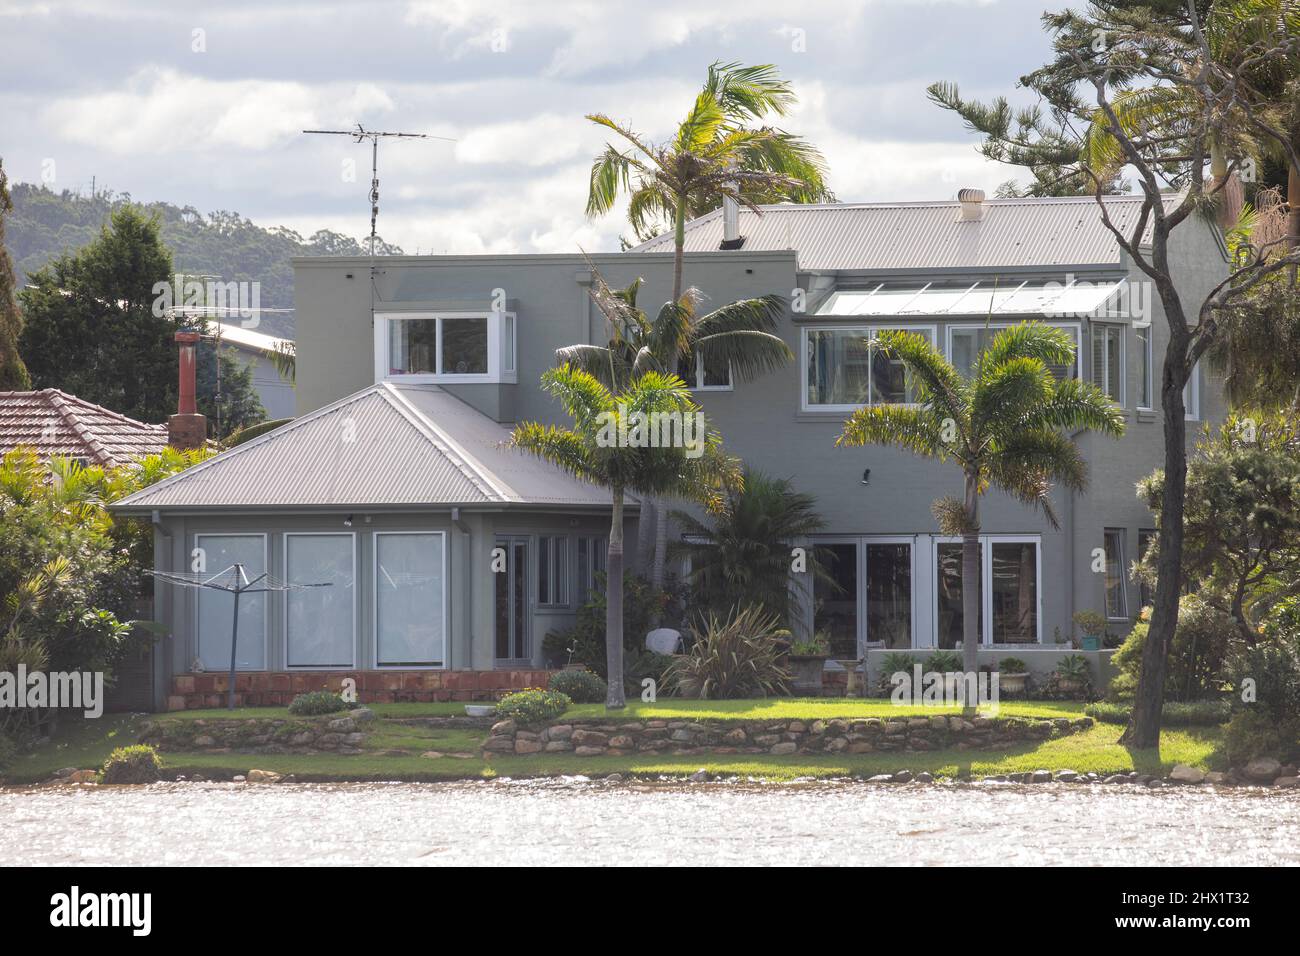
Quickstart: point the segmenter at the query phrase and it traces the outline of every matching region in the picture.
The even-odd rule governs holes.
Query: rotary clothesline
[[[295,583],[283,581],[265,572],[250,580],[242,563],[237,563],[213,575],[207,572],[147,571],[156,579],[181,587],[198,588],[221,591],[232,594],[234,599],[227,709],[234,710],[240,596],[249,593],[263,593],[332,586],[332,582],[314,583]]]

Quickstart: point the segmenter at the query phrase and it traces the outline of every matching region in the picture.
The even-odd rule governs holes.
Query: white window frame
[[[911,585],[910,604],[910,650],[925,649],[919,644],[918,615],[922,596],[917,575],[919,546],[915,535],[814,535],[808,541],[810,547],[837,545],[854,545],[855,551],[856,571],[854,589],[854,599],[858,611],[856,633],[858,655],[864,655],[871,640],[867,609],[869,571],[868,546],[878,544],[907,544],[909,551]],[[810,599],[805,612],[809,633],[815,626],[815,610]],[[809,582],[809,598],[815,582]]]
[[[1102,578],[1103,591],[1102,600],[1107,620],[1125,622],[1129,620],[1129,605],[1127,589],[1129,574],[1126,564],[1127,528],[1107,526],[1103,528],[1103,554],[1105,558],[1107,541],[1114,535],[1118,543],[1118,553],[1116,557],[1117,572],[1119,584],[1120,606],[1118,614],[1112,616],[1108,604],[1106,587],[1108,573],[1104,567]]]
[[[1117,396],[1108,396],[1121,408],[1126,407],[1127,350],[1125,346],[1126,337],[1124,333],[1126,325],[1117,323],[1095,321],[1090,324],[1093,337],[1101,333],[1103,338],[1102,347],[1103,366],[1101,372],[1104,381],[1109,384],[1112,378],[1105,338],[1112,334],[1118,337],[1119,370],[1114,370]],[[1090,368],[1092,383],[1096,385],[1097,373],[1096,368]],[[1095,347],[1089,353],[1090,367],[1095,357]],[[1104,393],[1106,388],[1099,386]]]
[[[377,670],[447,670],[451,668],[449,630],[450,609],[449,604],[449,593],[450,567],[448,563],[447,536],[446,531],[434,529],[388,530],[374,532],[371,550],[372,554],[371,583],[372,598],[371,603],[371,641],[372,659]],[[440,537],[442,565],[442,640],[441,655],[443,659],[440,664],[383,664],[379,662],[378,640],[379,610],[378,587],[379,559],[378,538],[386,535],[416,535],[435,536]]]
[[[1043,644],[1043,591],[1042,566],[1043,554],[1042,535],[989,534],[980,536],[981,585],[982,601],[980,648],[1011,649]],[[1015,643],[996,644],[992,642],[993,613],[992,598],[992,547],[993,543],[1035,543],[1036,587],[1036,640],[1033,644]],[[942,544],[962,544],[961,536],[936,536],[934,540],[933,559],[934,564],[931,647],[938,648],[938,617],[939,598],[938,575],[938,546]]]
[[[285,592],[285,598],[281,603],[283,658],[285,670],[349,671],[357,669],[357,607],[359,583],[359,563],[357,549],[357,535],[355,531],[296,531],[282,533],[282,558],[281,563],[284,581],[289,582],[289,539],[295,537],[328,536],[342,537],[347,535],[351,540],[352,571],[353,577],[350,642],[352,650],[352,662],[346,665],[313,665],[307,664],[291,665],[289,661],[289,595],[294,592]]]
[[[694,379],[688,386],[691,391],[714,392],[734,391],[734,371],[729,362],[727,385],[704,385],[704,369],[703,356],[697,352],[694,357],[696,361]]]
[[[518,350],[517,333],[518,322],[515,313],[490,310],[474,311],[435,311],[375,312],[374,332],[375,381],[414,384],[517,383]],[[487,371],[483,373],[391,373],[391,324],[399,321],[436,320],[435,368],[442,367],[442,323],[443,319],[485,319],[487,327]],[[516,368],[505,368],[506,350],[502,339],[508,329],[514,347],[510,351]]]
[[[810,342],[810,333],[827,331],[850,332],[860,331],[866,333],[869,340],[874,341],[880,331],[928,332],[932,347],[938,348],[938,326],[933,324],[898,324],[884,323],[877,325],[845,324],[812,324],[801,329],[800,364],[801,368],[800,375],[801,386],[800,407],[803,412],[821,412],[836,413],[851,412],[867,405],[851,404],[813,404],[809,402],[808,366]],[[897,403],[899,407],[915,407],[915,403]]]
[[[569,535],[565,533],[539,532],[534,539],[536,570],[534,578],[535,590],[534,599],[536,608],[549,610],[566,609],[571,607],[571,586],[573,555]],[[548,587],[548,602],[541,601],[542,565],[543,540],[547,540],[547,565],[549,569],[549,584],[563,588],[563,600],[556,601],[552,588]],[[555,557],[563,548],[565,566],[562,574],[555,574]]]
[[[956,323],[948,324],[945,328],[945,356],[950,363],[953,361],[952,334],[954,330],[965,330],[969,329],[986,330],[992,333],[1015,326],[1018,322],[1001,321],[992,323],[976,322]],[[1075,353],[1076,379],[1081,380],[1083,375],[1082,362],[1082,323],[1063,321],[1040,321],[1040,324],[1073,332],[1075,343]]]
[[[262,539],[263,568],[270,572],[269,535],[264,532],[211,532],[194,533],[194,548],[202,548],[201,539],[208,537],[255,537]],[[262,650],[263,666],[259,669],[238,668],[236,672],[253,673],[264,672],[270,670],[270,592],[263,592],[263,646]],[[203,589],[196,592],[192,614],[194,641],[194,657],[201,660],[201,641],[199,611],[199,602]],[[220,673],[228,673],[229,667],[228,656],[219,669]],[[225,569],[208,569],[208,573],[215,574]]]
[[[1199,361],[1193,367],[1188,381],[1184,389],[1185,420],[1192,421],[1199,421],[1201,417],[1200,400],[1200,386]]]
[[[1144,351],[1146,382],[1139,382],[1139,390],[1136,406],[1139,411],[1153,411],[1155,405],[1154,382],[1154,356],[1152,323],[1145,321],[1139,322],[1135,321],[1131,324],[1134,330],[1135,352],[1141,341],[1138,335],[1138,330],[1146,330],[1146,343]],[[1141,404],[1141,397],[1144,389],[1148,400],[1148,404]]]

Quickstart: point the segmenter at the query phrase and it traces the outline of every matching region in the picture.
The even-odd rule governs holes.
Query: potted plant
[[[1090,685],[1091,673],[1087,659],[1080,655],[1074,654],[1062,658],[1058,663],[1054,672],[1054,679],[1057,690],[1064,694],[1074,695],[1082,692]]]
[[[943,674],[963,671],[963,662],[961,656],[954,651],[940,650],[933,653],[924,661],[923,673],[939,673]]]
[[[818,631],[811,638],[794,640],[791,645],[788,658],[794,692],[815,695],[820,695],[823,687],[824,665],[830,654],[830,643],[827,633]]]
[[[1100,649],[1103,637],[1107,629],[1107,622],[1105,617],[1096,611],[1078,611],[1073,616],[1074,623],[1079,627],[1081,634],[1081,649],[1087,651],[1095,651]]]
[[[1001,660],[998,665],[999,681],[999,690],[1014,694],[1023,693],[1026,689],[1026,684],[1028,677],[1028,669],[1026,664],[1023,660],[1013,657],[1008,657]]]

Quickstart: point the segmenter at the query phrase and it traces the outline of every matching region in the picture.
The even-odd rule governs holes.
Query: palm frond
[[[838,446],[856,447],[870,445],[887,445],[907,450],[920,455],[945,460],[953,451],[944,441],[944,422],[928,409],[896,405],[872,405],[857,409],[844,424],[836,442]]]

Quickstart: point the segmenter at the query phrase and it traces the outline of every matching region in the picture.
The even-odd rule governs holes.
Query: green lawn
[[[710,701],[670,699],[652,703],[629,701],[624,710],[612,713],[606,711],[603,704],[579,704],[569,709],[564,716],[576,719],[716,719],[720,720],[817,719],[943,715],[962,712],[960,707],[940,708],[920,705],[896,706],[888,699],[828,698],[784,698]],[[1071,701],[1010,701],[1001,703],[998,716],[1083,717],[1083,703]],[[991,713],[986,707],[982,712]]]
[[[229,776],[257,768],[318,780],[434,780],[620,773],[640,776],[687,775],[703,767],[716,774],[782,780],[804,777],[864,776],[901,770],[927,771],[942,779],[1046,769],[1106,773],[1134,770],[1156,774],[1180,762],[1211,769],[1223,769],[1219,751],[1223,735],[1218,728],[1182,728],[1165,731],[1159,751],[1131,751],[1115,743],[1120,728],[1103,724],[1079,734],[997,751],[942,750],[923,753],[844,755],[640,755],[582,758],[569,754],[481,757],[478,748],[486,732],[481,730],[379,721],[362,755],[286,755],[197,752],[163,752],[164,763],[170,773]],[[38,782],[62,767],[98,767],[114,747],[134,742],[139,717],[106,717],[99,720],[67,722],[53,745],[17,759],[6,774],[10,783]],[[878,701],[785,701],[771,703],[824,705],[828,711],[796,711],[811,717],[858,716],[895,712],[862,710]],[[766,702],[710,703],[722,716],[777,716]],[[637,704],[635,716],[713,716],[710,712],[681,701],[672,705],[673,714]],[[1078,714],[1078,704],[1023,704],[1035,713]],[[441,753],[437,758],[420,756],[427,752]]]

